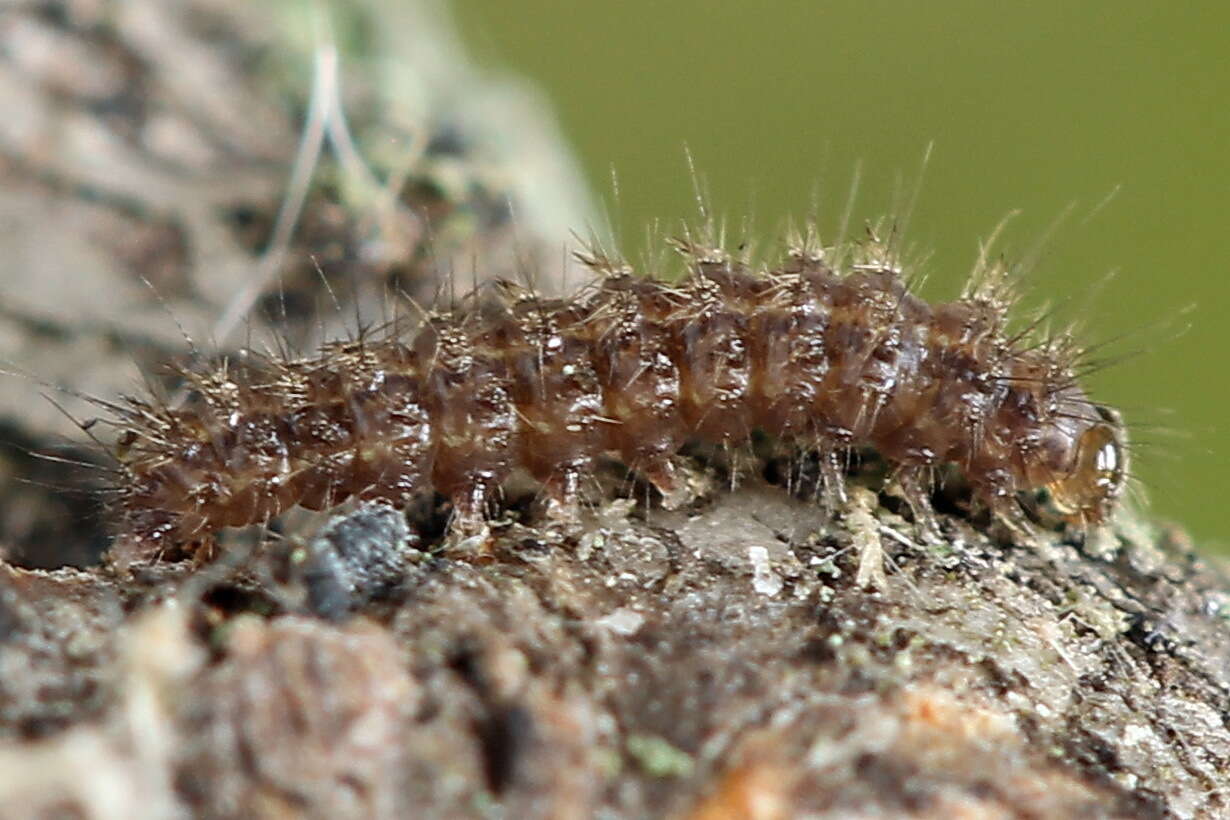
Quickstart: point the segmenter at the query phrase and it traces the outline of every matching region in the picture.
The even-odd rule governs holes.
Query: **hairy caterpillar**
[[[643,277],[595,252],[583,258],[599,275],[596,284],[570,299],[546,299],[510,287],[495,305],[427,315],[411,333],[390,329],[326,347],[310,358],[246,355],[240,364],[182,370],[192,394],[177,406],[133,398],[120,406],[121,506],[126,536],[151,553],[200,541],[221,528],[265,522],[295,505],[321,510],[353,497],[401,506],[432,488],[452,502],[456,528],[479,529],[505,478],[518,467],[541,483],[554,515],[572,516],[595,460],[613,456],[660,490],[667,505],[688,500],[675,455],[689,439],[737,447],[758,430],[818,454],[829,500],[843,497],[841,459],[853,447],[874,447],[890,466],[920,526],[935,529],[928,492],[936,468],[957,464],[979,500],[1011,526],[1026,525],[1016,493],[1045,488],[1061,517],[1080,528],[1104,521],[1113,509],[1126,480],[1125,433],[1117,412],[1092,401],[1075,380],[1081,354],[1068,333],[1041,338],[1031,328],[1010,335],[1006,320],[1012,301],[1005,266],[983,260],[961,299],[932,305],[910,293],[887,245],[874,237],[832,250],[800,237],[780,263],[761,271],[705,243],[677,242],[690,265],[686,278],[675,284]]]

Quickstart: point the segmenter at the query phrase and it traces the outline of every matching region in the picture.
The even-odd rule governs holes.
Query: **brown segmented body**
[[[354,497],[402,505],[431,489],[452,500],[459,527],[479,526],[508,473],[520,466],[542,483],[555,511],[565,515],[579,504],[581,484],[599,458],[613,456],[657,486],[669,504],[688,498],[674,458],[689,439],[739,447],[756,429],[820,454],[829,496],[841,497],[840,458],[851,447],[874,447],[891,466],[920,522],[930,520],[927,479],[939,465],[957,464],[979,498],[1004,518],[1019,520],[1016,492],[1047,487],[1059,512],[1080,527],[1106,519],[1124,481],[1123,432],[1116,413],[1090,401],[1072,377],[1073,350],[1065,337],[1039,342],[1006,337],[1006,300],[997,299],[987,277],[962,300],[931,305],[910,293],[898,272],[882,264],[858,264],[836,273],[818,252],[794,251],[776,268],[759,274],[717,252],[688,249],[691,272],[679,285],[638,277],[591,259],[603,276],[591,291],[569,300],[505,299],[496,307],[431,317],[413,332],[331,345],[310,359],[274,360],[249,355],[243,367],[185,374],[195,389],[189,401],[172,408],[131,400],[121,458],[126,479],[120,490],[128,534],[150,550],[189,544],[225,527],[264,522],[295,505],[320,510]]]

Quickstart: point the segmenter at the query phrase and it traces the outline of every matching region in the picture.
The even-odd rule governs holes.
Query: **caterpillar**
[[[1119,413],[1090,399],[1077,380],[1082,355],[1070,332],[1046,335],[1034,324],[1010,333],[1011,277],[1004,263],[983,260],[958,300],[932,304],[912,293],[890,247],[870,231],[867,239],[823,249],[810,232],[796,237],[778,263],[758,266],[701,241],[676,240],[688,268],[679,282],[640,275],[594,248],[578,255],[596,274],[594,283],[570,298],[545,298],[507,284],[498,299],[463,309],[426,313],[413,330],[392,326],[327,345],[308,357],[247,352],[216,367],[184,366],[180,372],[190,392],[181,403],[129,397],[115,406],[120,426],[118,499],[124,535],[150,554],[203,542],[218,530],[268,521],[294,506],[322,510],[352,498],[402,507],[432,489],[452,502],[454,527],[465,533],[481,528],[511,470],[523,469],[541,485],[551,515],[566,518],[577,513],[583,483],[600,459],[614,458],[658,490],[665,506],[680,506],[691,497],[677,455],[689,440],[739,448],[757,431],[817,456],[827,503],[844,498],[842,461],[853,448],[874,448],[888,465],[920,528],[936,527],[929,493],[937,469],[956,464],[979,502],[1013,528],[1029,527],[1017,494],[1044,490],[1061,518],[1080,529],[1105,521],[1114,509],[1127,477],[1126,435]]]

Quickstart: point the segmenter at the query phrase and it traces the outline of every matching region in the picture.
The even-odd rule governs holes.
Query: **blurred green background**
[[[483,63],[514,71],[536,82],[553,104],[587,174],[613,214],[611,171],[619,178],[619,205],[613,223],[631,259],[645,246],[645,227],[656,218],[672,229],[696,212],[684,146],[689,148],[719,210],[737,222],[752,213],[762,233],[776,239],[786,218],[806,215],[818,187],[822,226],[837,223],[857,162],[864,168],[855,219],[871,218],[892,207],[895,180],[915,180],[927,143],[935,146],[908,238],[931,252],[926,296],[941,299],[956,293],[983,239],[1009,211],[1020,209],[1001,246],[1012,258],[1024,255],[1070,203],[1077,203],[1028,279],[1030,303],[1057,300],[1061,317],[1086,319],[1090,341],[1131,333],[1108,347],[1111,353],[1144,352],[1090,379],[1095,395],[1123,408],[1134,428],[1136,472],[1155,512],[1183,523],[1208,548],[1230,550],[1230,505],[1222,497],[1230,435],[1220,412],[1228,400],[1226,305],[1230,292],[1227,203],[1230,194],[1229,5],[1219,3],[1067,2],[839,2],[707,3],[690,0],[568,4],[546,0],[456,0],[455,9],[468,43]],[[1100,291],[1096,285],[1112,270],[1118,276]]]

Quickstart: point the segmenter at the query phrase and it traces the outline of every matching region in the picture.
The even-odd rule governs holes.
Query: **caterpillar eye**
[[[1061,479],[1048,485],[1053,504],[1069,522],[1083,525],[1100,523],[1107,519],[1126,482],[1128,471],[1126,443],[1121,419],[1116,411],[1097,405],[1097,411],[1105,423],[1094,424],[1078,438],[1074,469]]]

